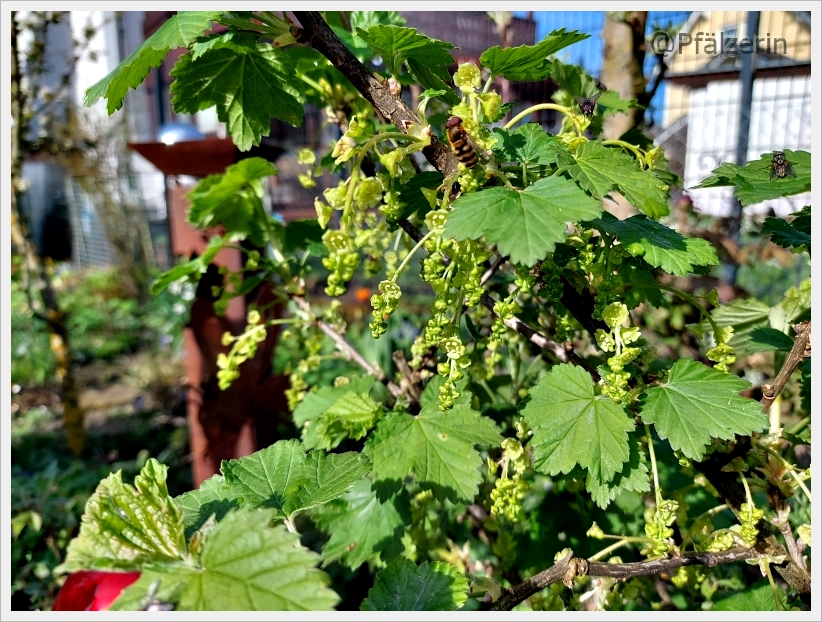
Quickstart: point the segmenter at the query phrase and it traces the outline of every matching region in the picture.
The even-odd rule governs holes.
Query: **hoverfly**
[[[777,178],[784,178],[787,176],[797,177],[790,162],[787,161],[783,152],[779,151],[774,151],[773,157],[770,166],[770,180]]]
[[[467,168],[471,169],[475,167],[478,161],[477,153],[473,142],[463,126],[462,121],[459,117],[452,116],[448,120],[445,127],[446,135],[448,141],[454,154],[461,163]]]
[[[597,100],[601,97],[602,92],[600,91],[589,98],[585,98],[575,95],[573,96],[579,106],[581,113],[587,117],[592,116],[594,111]]]

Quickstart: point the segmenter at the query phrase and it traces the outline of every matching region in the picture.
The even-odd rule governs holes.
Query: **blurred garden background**
[[[276,440],[299,436],[288,413],[287,374],[303,352],[287,333],[280,334],[253,388],[239,383],[232,398],[217,390],[212,367],[224,330],[241,331],[246,317],[242,299],[218,316],[208,287],[219,274],[205,274],[200,286],[177,282],[157,296],[150,293],[151,282],[182,259],[203,253],[208,238],[185,223],[185,193],[204,175],[220,172],[240,157],[212,109],[193,115],[176,115],[170,107],[170,71],[177,59],[173,51],[110,119],[103,107],[83,108],[83,94],[151,35],[173,13],[154,10],[15,13],[13,45],[19,72],[13,72],[12,97],[16,107],[12,172],[16,195],[11,276],[12,609],[49,610],[62,580],[53,575],[78,527],[85,503],[102,477],[119,469],[129,482],[151,456],[168,466],[171,496],[190,490],[218,468],[220,458],[240,456]],[[773,149],[811,150],[810,16],[805,12],[657,12],[643,15],[645,38],[656,32],[771,32],[786,37],[786,49],[744,59],[737,54],[695,55],[689,50],[657,54],[648,46],[642,66],[650,95],[641,127],[648,139],[663,147],[680,186],[672,191],[671,222],[681,231],[711,239],[724,263],[702,283],[675,284],[684,291],[707,285],[718,288],[723,302],[752,295],[771,305],[810,276],[809,262],[756,236],[765,216],[793,214],[811,201],[805,194],[742,208],[727,188],[686,191],[724,161],[743,163]],[[459,46],[454,55],[458,63],[475,61],[488,46],[533,44],[559,26],[593,34],[568,57],[596,77],[609,70],[603,56],[604,12],[521,12],[493,14],[465,11],[458,13],[400,12],[409,26]],[[265,207],[284,221],[315,218],[314,198],[338,181],[329,175],[308,189],[299,181],[298,151],[308,146],[320,152],[339,137],[322,111],[308,106],[304,125],[298,129],[273,119],[270,136],[248,153],[274,161],[280,174],[266,183]],[[412,308],[396,312],[388,334],[376,342],[368,330],[370,292],[361,273],[341,301],[351,343],[367,358],[391,370],[391,352],[410,345],[421,325]],[[550,80],[539,84],[508,83],[504,91],[515,104],[511,115],[535,102],[549,101],[556,87]],[[694,309],[685,304],[656,311],[673,327],[699,321]],[[404,276],[403,291],[424,303],[429,291],[411,269]],[[237,392],[254,393],[264,386],[274,397],[260,405],[238,401]],[[330,356],[315,374],[345,375],[347,364]],[[253,414],[222,422],[219,414],[241,403]],[[553,132],[561,120],[544,110],[531,118]],[[313,290],[320,299],[326,273],[317,260]],[[411,89],[405,95],[412,104],[420,94]],[[230,267],[235,259],[227,255],[217,262]],[[220,436],[231,439],[227,447],[215,445]],[[320,355],[335,350],[329,341]]]

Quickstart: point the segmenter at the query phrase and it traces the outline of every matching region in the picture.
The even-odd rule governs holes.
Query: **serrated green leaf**
[[[805,206],[800,210],[791,215],[793,218],[790,223],[792,227],[801,232],[810,235],[812,223],[811,220],[811,206]]]
[[[438,188],[442,183],[444,178],[441,172],[435,171],[424,171],[413,176],[404,185],[399,195],[399,199],[403,205],[401,217],[407,218],[416,212],[423,217],[431,208],[430,204],[422,192],[420,188],[433,189]]]
[[[159,67],[168,50],[187,46],[201,36],[222,13],[218,11],[201,12],[193,11],[183,11],[173,16],[104,78],[87,89],[84,96],[84,105],[89,107],[102,97],[107,99],[107,111],[110,115],[121,108],[125,97],[130,88],[135,89],[145,80],[152,68]]]
[[[322,387],[315,391],[309,392],[293,412],[293,422],[299,427],[325,413],[341,397],[350,392],[360,393],[369,391],[375,383],[374,377],[369,375],[350,377],[349,382],[335,387],[329,386]]]
[[[261,179],[278,173],[276,169],[269,161],[255,157],[242,160],[226,169],[225,173],[204,178],[188,195],[191,205],[187,217],[188,222],[199,228],[207,228],[222,224],[228,232],[238,234],[248,238],[256,247],[263,247],[268,241],[268,231],[261,219],[265,216],[262,200],[263,188]]]
[[[668,215],[668,187],[649,170],[642,171],[635,160],[618,149],[606,147],[594,140],[581,144],[573,156],[559,151],[559,171],[566,171],[586,190],[600,200],[613,190],[619,191],[633,206],[652,218],[657,219]]]
[[[328,450],[336,448],[342,441],[348,438],[357,440],[365,436],[376,423],[382,415],[382,406],[374,401],[367,393],[357,393],[350,391],[343,395],[320,416],[307,423],[304,427],[302,436],[305,446],[309,448],[316,448]]]
[[[296,126],[302,123],[304,98],[301,92],[301,87],[282,52],[270,45],[254,44],[252,36],[248,38],[236,37],[220,46],[207,50],[195,61],[190,53],[180,58],[171,73],[175,79],[170,88],[174,112],[192,114],[216,105],[218,119],[225,123],[235,145],[242,151],[248,151],[252,146],[259,145],[262,137],[270,134],[272,116]]]
[[[628,461],[624,463],[621,470],[608,482],[604,482],[597,476],[596,471],[588,471],[585,483],[586,488],[591,495],[592,499],[600,508],[605,509],[616,497],[621,491],[646,492],[650,490],[649,473],[646,458],[636,434],[632,434],[629,440],[629,456]]]
[[[535,469],[547,474],[569,473],[576,464],[587,469],[601,482],[611,481],[629,459],[628,432],[634,429],[634,423],[625,409],[607,397],[595,396],[593,382],[590,375],[582,369],[568,364],[559,364],[528,391],[530,399],[520,413],[534,433],[530,443],[533,448]]]
[[[787,161],[791,163],[796,176],[790,177],[770,179],[770,174],[773,152],[762,154],[759,160],[749,162],[742,167],[729,163],[723,163],[698,185],[693,188],[703,188],[735,186],[734,194],[741,202],[745,206],[776,198],[789,196],[811,191],[811,155],[805,151],[793,151],[785,149],[784,153]]]
[[[638,243],[644,248],[643,260],[655,267],[659,267],[669,273],[684,277],[693,272],[693,266],[710,266],[719,264],[715,249],[709,242],[700,238],[688,238],[660,223],[648,219],[642,215],[636,215],[621,221],[609,213],[604,213],[602,217],[590,223],[599,230],[617,237],[623,245]]]
[[[320,558],[317,554],[300,546],[298,536],[287,531],[282,525],[270,527],[274,512],[270,510],[237,510],[231,512],[206,535],[198,568],[182,564],[163,566],[157,565],[144,569],[139,580],[127,588],[113,604],[111,610],[137,610],[153,582],[160,581],[157,598],[173,603],[177,611],[263,611],[332,610],[340,598],[327,587],[328,577],[314,566]]]
[[[437,92],[436,97],[444,102],[450,107],[459,103],[460,99],[451,86],[445,82],[436,70],[424,62],[416,58],[408,58],[406,62],[409,70],[418,83],[428,90],[433,90]]]
[[[398,67],[401,62],[412,59],[424,66],[442,81],[449,79],[448,67],[456,62],[448,50],[455,48],[452,44],[425,36],[413,28],[390,25],[379,24],[370,27],[366,30],[359,28],[355,30],[356,34],[369,44],[374,52],[382,57],[389,68],[393,66]],[[441,88],[436,85],[424,84],[425,88]]]
[[[484,417],[465,404],[456,404],[446,413],[439,412],[436,405],[425,406],[417,417],[401,413],[390,414],[379,423],[366,444],[364,451],[373,461],[372,471],[381,500],[398,490],[408,475],[413,474],[417,483],[424,489],[431,489],[439,499],[449,499],[455,502],[474,500],[482,477],[480,470],[483,461],[473,445],[497,445],[502,439],[498,427],[490,418]]]
[[[591,97],[596,94],[598,90],[595,79],[582,68],[576,65],[564,63],[560,60],[554,57],[549,63],[549,75],[567,95],[565,99],[567,101],[574,95],[582,97]]]
[[[771,309],[763,303],[755,299],[736,299],[711,311],[711,316],[719,327],[733,326],[734,332],[729,344],[737,350],[737,355],[749,352],[747,348],[751,332],[756,328],[768,326]],[[712,332],[712,327],[707,320],[702,320],[697,326],[698,334]]]
[[[317,450],[306,453],[301,443],[296,440],[282,441],[242,458],[223,462],[221,469],[230,490],[231,497],[241,499],[244,506],[276,508],[289,520],[296,514],[336,498],[344,494],[369,471],[369,463],[365,457],[355,452],[339,454],[330,454]]]
[[[81,521],[80,534],[69,543],[65,562],[55,569],[55,573],[69,573],[81,570],[137,570],[144,564],[152,562],[173,562],[185,559],[186,545],[182,513],[168,494],[166,483],[167,468],[151,457],[136,477],[134,486],[123,483],[121,470],[101,481],[87,504]]]
[[[238,507],[238,501],[231,495],[229,487],[222,475],[214,475],[203,482],[198,489],[187,492],[174,498],[175,502],[182,512],[185,529],[185,534],[187,538],[201,527],[213,514],[219,522],[231,509]]]
[[[510,80],[529,82],[537,82],[549,77],[551,69],[547,57],[570,45],[589,38],[589,34],[572,31],[567,32],[564,28],[550,32],[543,41],[535,45],[526,45],[503,49],[499,46],[494,46],[483,53],[480,58],[481,65],[489,70],[493,76],[502,76]]]
[[[769,419],[762,411],[762,405],[752,399],[740,397],[739,392],[749,387],[749,382],[731,374],[718,371],[691,359],[680,359],[671,368],[668,380],[664,385],[650,388],[641,395],[640,414],[642,421],[647,424],[653,424],[660,438],[668,440],[672,448],[695,460],[701,460],[712,438],[727,440],[733,439],[735,434],[746,436],[767,428]]]
[[[382,24],[383,25],[404,26],[406,19],[395,11],[349,11],[349,18],[352,30],[356,31],[359,28],[366,30],[371,27]]]
[[[403,490],[383,502],[379,500],[368,478],[358,483],[345,495],[320,507],[318,511],[312,512],[312,517],[321,529],[331,535],[322,550],[325,565],[336,560],[353,569],[368,561],[380,559],[388,564],[403,552],[402,538],[407,524],[411,522],[409,498]]]
[[[750,337],[746,349],[751,352],[755,352],[772,351],[776,350],[781,351],[790,351],[793,345],[793,340],[786,334],[776,329],[769,327],[759,327],[753,329],[750,333]]]
[[[301,219],[289,221],[285,226],[283,241],[283,250],[290,253],[299,251],[307,248],[313,243],[321,243],[323,231],[315,217],[310,219]]]
[[[809,252],[811,247],[811,237],[809,233],[802,232],[781,218],[768,217],[763,224],[760,234],[763,236],[768,236],[772,242],[786,248],[796,249],[799,251],[807,249]]]
[[[461,196],[454,202],[444,230],[444,236],[461,240],[484,238],[490,244],[496,244],[501,255],[510,257],[512,263],[533,266],[554,250],[555,244],[566,239],[567,223],[595,218],[602,213],[601,204],[582,191],[575,183],[561,177],[551,176],[540,180],[522,191],[501,187],[494,187]]]
[[[401,557],[377,574],[374,586],[369,591],[368,596],[362,603],[360,609],[364,611],[453,611],[461,608],[468,596],[469,584],[468,579],[453,566],[443,562],[426,562],[418,566],[406,558]]]
[[[734,594],[728,597],[716,601],[710,611],[785,611],[787,602],[784,591],[778,590],[781,607],[777,607],[774,592],[768,581],[764,580],[759,582],[749,589]]]
[[[528,123],[513,130],[508,130],[501,128],[494,128],[493,133],[498,139],[493,148],[494,154],[503,162],[516,162],[523,163],[528,167],[545,166],[555,163],[557,159],[557,150],[567,150],[564,144],[555,137],[546,133],[538,123]]]

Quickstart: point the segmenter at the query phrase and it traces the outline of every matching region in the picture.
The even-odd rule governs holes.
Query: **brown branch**
[[[509,589],[494,605],[490,610],[497,611],[509,611],[525,599],[555,582],[561,580],[570,587],[575,576],[609,577],[624,580],[635,577],[653,575],[671,571],[682,566],[701,565],[712,567],[722,564],[733,563],[757,557],[760,553],[754,549],[737,548],[717,553],[690,552],[657,560],[629,563],[615,563],[590,562],[573,556],[572,552],[551,567],[535,575],[526,581]]]
[[[348,49],[330,28],[320,13],[313,11],[295,11],[294,14],[304,30],[300,40],[310,42],[313,47],[321,53],[345,76],[367,101],[383,116],[405,133],[410,123],[419,123],[417,117],[401,99],[392,95],[386,86],[382,85]],[[430,145],[423,150],[423,154],[433,166],[447,176],[457,174],[457,160],[448,147],[432,136]]]
[[[493,263],[483,275],[480,281],[480,285],[483,286],[491,279],[496,272],[508,259],[498,255],[497,256]]]
[[[346,355],[348,359],[353,361],[374,377],[385,385],[394,397],[398,397],[404,394],[403,390],[385,375],[383,371],[376,366],[370,363],[338,332],[331,326],[317,317],[316,323],[323,332],[332,339],[339,349]],[[300,297],[295,296],[291,298],[302,310],[309,314],[313,314],[307,301]]]
[[[793,346],[775,379],[773,385],[762,385],[763,397],[761,401],[763,405],[763,410],[767,412],[776,397],[782,390],[792,374],[798,366],[806,357],[810,357],[811,322],[807,321],[794,325],[796,336]]]

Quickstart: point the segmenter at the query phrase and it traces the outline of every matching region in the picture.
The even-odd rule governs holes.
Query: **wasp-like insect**
[[[581,113],[587,117],[592,116],[598,99],[599,99],[602,93],[598,91],[598,93],[589,98],[583,98],[579,96],[573,96],[579,106]]]
[[[784,178],[788,176],[796,177],[795,172],[790,162],[786,160],[784,153],[780,151],[775,151],[770,166],[770,180],[777,178]]]
[[[461,163],[466,167],[470,169],[474,168],[478,161],[477,153],[474,147],[473,142],[463,126],[462,121],[459,117],[452,116],[447,120],[445,128],[446,136],[454,154]]]

